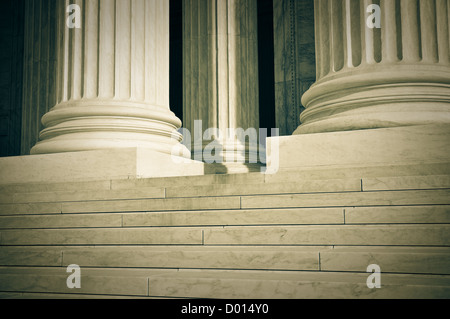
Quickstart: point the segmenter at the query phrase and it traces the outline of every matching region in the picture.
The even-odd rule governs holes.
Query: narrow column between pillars
[[[238,162],[247,161],[250,157],[258,159],[258,146],[251,143],[245,143],[232,137],[224,136],[227,129],[245,129],[254,128],[256,132],[259,128],[257,25],[257,0],[183,0],[183,58],[184,76],[183,91],[184,125],[191,132],[193,149],[192,151],[194,159],[200,159],[203,152],[203,160],[207,162],[220,159],[224,162]],[[218,129],[223,135],[213,134],[202,134],[208,129]],[[210,149],[204,148],[212,143],[217,154],[211,154]],[[195,121],[202,120],[202,128],[195,126]],[[200,142],[202,146],[198,147]]]
[[[31,154],[53,153],[118,148],[142,147],[162,153],[190,157],[189,151],[181,144],[182,136],[176,130],[181,126],[181,122],[169,109],[169,0],[81,0],[69,1],[58,1],[58,36],[56,105],[41,119],[45,128],[40,134],[40,141],[32,149]],[[66,26],[66,7],[72,3],[80,6],[82,15],[82,27],[70,29]]]
[[[450,75],[449,52],[449,22],[450,2],[446,0],[382,0],[378,1],[366,0],[315,0],[317,68],[317,81],[303,97],[302,101],[306,108],[301,117],[302,123],[294,134],[318,133],[445,123],[450,124]],[[378,4],[381,9],[381,28],[370,29],[365,23],[369,15],[366,10],[370,4]]]

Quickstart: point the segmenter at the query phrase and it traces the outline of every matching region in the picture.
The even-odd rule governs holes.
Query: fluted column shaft
[[[211,128],[218,128],[224,135],[226,129],[247,128],[259,129],[258,70],[257,29],[257,0],[183,0],[183,51],[184,79],[183,88],[184,92],[183,103],[185,127],[194,133],[194,121],[202,119],[203,129]],[[221,141],[224,152],[236,150],[237,145],[235,140]],[[204,140],[205,144],[212,142]]]
[[[182,137],[175,130],[181,126],[180,121],[169,109],[169,2],[165,0],[58,0],[58,35],[56,105],[42,119],[45,128],[40,135],[41,141],[32,149],[32,153],[48,153],[130,147],[143,147],[169,154],[177,147]],[[66,9],[69,4],[77,4],[81,9],[81,28],[67,28],[66,23]],[[185,148],[179,147],[180,155],[190,156]]]
[[[380,128],[443,123],[450,123],[450,74],[449,51],[449,22],[450,0],[315,0],[317,81],[303,97],[302,101],[306,108],[301,117],[302,124],[297,130],[295,134]],[[369,28],[366,23],[368,16],[367,7],[372,4],[380,5],[381,11],[381,28]]]

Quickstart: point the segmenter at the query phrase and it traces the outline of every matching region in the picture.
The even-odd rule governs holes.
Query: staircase
[[[258,173],[146,179],[121,179],[84,182],[0,185],[0,298],[7,298],[340,298],[450,298],[450,165],[446,163],[369,167],[300,169],[269,175]],[[68,277],[67,266],[73,264],[81,266],[81,289],[69,289],[65,283]],[[381,269],[381,288],[368,289],[366,282],[368,277],[367,266],[377,264]]]

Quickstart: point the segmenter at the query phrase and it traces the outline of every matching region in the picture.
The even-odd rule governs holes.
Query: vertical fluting
[[[330,3],[330,12],[336,12],[337,14],[332,15],[331,20],[330,28],[331,42],[331,71],[337,72],[343,68],[345,62],[344,55],[343,31],[342,15],[339,14],[343,9],[341,0],[332,0]]]
[[[57,89],[58,103],[83,99],[92,99],[96,98],[122,100],[144,101],[153,105],[169,107],[168,93],[169,89],[169,20],[167,16],[169,8],[167,1],[161,0],[132,0],[128,1],[108,0],[78,0],[73,2],[82,8],[82,27],[71,29],[67,28],[62,18],[58,26],[58,31],[64,35],[57,40],[62,41],[59,46],[58,57],[58,85]],[[65,7],[71,2],[67,0],[58,9],[60,14],[66,14]]]
[[[449,0],[347,0],[341,4],[333,0],[316,0],[316,31],[318,36],[316,40],[318,80],[303,97],[302,101],[306,108],[301,117],[302,125],[297,129],[296,134],[420,125],[450,122],[448,106],[450,102],[449,85]],[[370,24],[369,17],[376,20]],[[341,23],[341,16],[346,19]]]
[[[129,99],[130,97],[132,76],[131,71],[131,63],[132,59],[131,50],[132,35],[131,28],[131,13],[132,15],[131,6],[131,1],[116,1],[116,15],[115,54],[115,90],[116,98],[121,99]]]
[[[89,0],[85,2],[85,21],[84,30],[85,34],[84,57],[84,97],[88,99],[96,98],[98,95],[98,68],[99,32],[98,16],[99,14],[99,0]]]
[[[99,97],[105,99],[114,97],[115,89],[115,43],[116,25],[115,21],[116,9],[116,0],[100,0],[100,10],[99,14],[100,18],[99,35]]]
[[[224,134],[226,129],[233,128],[258,128],[259,124],[257,32],[257,0],[183,0],[184,13],[183,26],[183,58],[184,78],[183,91],[184,123],[186,128],[193,132],[195,120],[202,120],[204,130],[208,128],[218,128]]]
[[[145,68],[144,66],[145,74],[145,100],[149,102],[154,102],[156,97],[157,88],[156,73],[156,58],[155,56],[157,44],[156,29],[157,20],[154,17],[156,10],[156,0],[149,0],[145,2],[145,47]]]
[[[132,0],[132,16],[131,35],[132,33],[131,42],[131,59],[132,63],[131,76],[131,98],[138,100],[145,100],[145,67],[144,69],[145,61],[145,0]]]
[[[83,41],[83,26],[79,29],[74,29],[74,30],[71,36],[72,58],[72,65],[68,66],[72,68],[72,82],[71,92],[70,97],[75,100],[81,99],[82,95],[83,81],[83,58],[84,54]],[[84,9],[83,0],[77,0],[72,3],[76,4]],[[83,23],[84,19],[80,22]]]
[[[316,24],[317,50],[317,75],[318,79],[334,73],[354,68],[377,64],[414,63],[449,63],[449,51],[448,0],[430,0],[426,1],[418,0],[347,0],[343,1],[331,0],[316,1],[316,21],[321,21]],[[365,24],[370,13],[366,9],[373,3],[381,8],[381,28],[370,28]]]
[[[438,62],[437,36],[436,21],[436,1],[420,1],[420,26],[421,42],[422,58],[423,62],[428,63],[434,63]]]
[[[401,0],[401,13],[402,33],[403,55],[403,61],[408,62],[417,62],[421,60],[421,46],[420,39],[421,41],[420,24],[420,16],[418,15],[420,6],[419,5],[418,0]]]
[[[29,154],[31,148],[38,140],[39,132],[42,128],[41,117],[50,109],[51,105],[56,103],[58,89],[59,85],[57,69],[58,53],[57,37],[55,35],[59,27],[60,16],[59,7],[64,7],[58,2],[47,0],[32,0],[24,2],[25,25],[24,26],[24,69],[23,78],[22,111],[21,154]]]
[[[396,7],[396,1],[392,0],[381,0],[381,6],[384,7],[382,22],[382,44],[383,42],[382,51],[382,60],[388,63],[393,63],[398,61],[399,59],[397,41],[397,36],[398,32],[397,28]]]
[[[450,2],[446,0],[436,0],[436,25],[437,33],[438,55],[438,59],[439,63],[449,64],[449,45],[450,41],[449,39],[450,33],[449,20],[448,16],[450,15],[450,5],[448,5]]]
[[[169,2],[165,0],[66,0],[58,3],[58,24],[56,38],[58,42],[57,87],[57,99],[53,109],[41,118],[45,128],[40,134],[41,140],[33,149],[33,153],[49,153],[123,147],[143,147],[171,155],[174,146],[177,155],[189,156],[186,149],[178,146],[182,136],[175,131],[182,124],[169,109]],[[80,27],[73,28],[65,23],[69,13],[65,11],[69,4],[76,5],[76,19],[81,19]],[[42,31],[36,28],[34,38],[42,37]],[[47,56],[49,51],[42,47],[37,50]],[[34,20],[41,15],[34,13]]]

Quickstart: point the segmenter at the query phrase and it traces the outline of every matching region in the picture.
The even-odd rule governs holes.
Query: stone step
[[[52,192],[66,192],[96,190],[124,190],[140,188],[153,188],[168,187],[184,185],[203,185],[226,184],[232,184],[236,185],[243,184],[259,184],[264,183],[265,178],[265,174],[257,173],[248,173],[246,174],[219,174],[192,176],[166,177],[162,178],[136,178],[110,179],[94,181],[55,182],[43,183],[4,184],[0,186],[0,194]]]
[[[450,224],[450,206],[445,206],[433,205],[431,206],[391,206],[369,207],[346,207],[344,212],[345,224],[425,224],[429,223],[442,224]]]
[[[338,246],[287,246],[283,247],[265,246],[260,247],[250,246],[149,246],[145,247],[133,246],[124,247],[114,246],[111,247],[0,247],[0,266],[27,266],[66,267],[71,264],[76,264],[81,267],[110,268],[162,268],[185,269],[203,269],[294,270],[363,272],[367,269],[368,265],[375,264],[379,265],[384,273],[437,274],[450,274],[450,247],[390,247],[382,246],[378,247]]]
[[[339,179],[337,180],[307,180],[298,182],[284,183],[278,183],[248,184],[235,185],[231,184],[198,186],[187,187],[183,186],[175,187],[168,187],[166,190],[166,198],[189,197],[227,196],[246,195],[288,194],[311,193],[351,192],[361,192],[361,179]]]
[[[127,189],[99,190],[57,191],[36,192],[28,193],[24,192],[9,194],[8,193],[0,194],[0,202],[4,204],[13,203],[39,203],[62,202],[88,201],[111,200],[121,200],[163,198],[194,197],[211,197],[239,195],[277,194],[294,193],[315,193],[357,191],[361,191],[361,179],[352,179],[350,180],[319,180],[305,181],[294,183],[290,183],[230,184],[214,184],[202,186],[194,186],[188,187],[184,186],[160,187],[136,187]]]
[[[113,187],[113,185],[99,185],[99,189],[57,190],[41,190],[33,192],[6,192],[0,193],[0,203],[39,203],[102,200],[134,199],[193,197],[229,196],[236,195],[296,194],[309,193],[351,192],[368,191],[437,189],[450,188],[450,176],[446,175],[432,176],[411,176],[357,179],[359,178],[347,179],[306,180],[278,183],[271,182],[254,184],[255,178],[249,174],[249,183],[240,184],[216,183],[212,180],[211,184],[198,186],[194,184],[189,187],[182,186],[150,187],[144,184],[153,180],[142,180],[140,184],[135,180],[125,180],[119,182],[129,184],[129,188],[105,189],[104,186]],[[93,183],[98,186],[98,181]]]
[[[429,206],[390,206],[368,207],[320,208],[257,209],[250,210],[185,211],[137,213],[109,213],[87,214],[62,214],[34,215],[0,216],[0,229],[43,229],[66,228],[110,228],[162,226],[229,226],[284,225],[324,225],[359,224],[450,224],[450,205],[431,205]]]
[[[174,228],[165,228],[105,229],[101,228],[81,229],[58,229],[36,230],[10,230],[1,232],[1,245],[68,245],[197,245],[202,244],[203,236],[202,229],[196,228]]]
[[[187,187],[183,186],[166,188],[166,197],[194,197],[221,196],[244,195],[290,194],[313,193],[349,192],[372,191],[397,190],[412,190],[443,189],[450,188],[450,176],[446,175],[440,176],[413,176],[395,177],[373,178],[333,179],[311,180],[302,180],[295,182],[288,182],[278,183],[270,182],[262,184],[252,184],[248,185],[244,184],[236,185],[230,184],[197,186]]]
[[[386,191],[335,193],[319,194],[300,194],[278,195],[250,196],[242,196],[241,201],[241,209],[272,208],[314,207],[333,207],[348,206],[352,207],[375,206],[391,206],[414,205],[446,205],[450,204],[450,190],[446,189],[444,190],[424,190],[418,191],[414,190],[408,191]]]
[[[450,245],[450,225],[434,225],[418,225],[354,225],[332,226],[287,226],[281,227],[259,226],[237,227],[212,228],[204,230],[204,244],[207,245],[376,245],[384,245],[407,246],[411,245],[424,246],[446,246]]]
[[[344,210],[340,208],[309,208],[307,209],[281,209],[237,210],[193,211],[160,212],[142,213],[109,213],[87,214],[59,214],[31,216],[32,215],[6,216],[0,216],[0,229],[28,229],[51,228],[99,228],[157,226],[215,226],[238,225],[288,225],[311,224],[344,224]]]
[[[30,300],[37,299],[41,300],[44,299],[49,300],[56,299],[54,300],[79,299],[132,299],[160,299],[162,298],[154,297],[130,296],[109,295],[89,294],[78,294],[72,293],[68,294],[50,293],[32,293],[28,292],[14,293],[4,293],[0,292],[0,299],[32,299]],[[163,298],[166,299],[175,299],[173,298]]]
[[[302,180],[339,179],[364,178],[394,177],[415,176],[450,175],[450,162],[438,162],[436,163],[410,163],[398,164],[372,165],[366,164],[362,166],[353,165],[349,166],[315,167],[300,167],[293,169],[286,169],[280,170],[275,174],[266,174],[265,178],[265,182],[275,183],[290,182],[297,182]]]
[[[7,184],[0,185],[0,194],[10,193],[48,192],[63,191],[96,190],[125,189],[147,187],[166,187],[186,185],[243,184],[280,183],[298,182],[304,180],[343,179],[360,179],[363,177],[373,177],[406,176],[419,175],[423,176],[430,175],[446,175],[450,174],[450,163],[411,163],[407,164],[355,167],[357,166],[345,167],[316,167],[312,168],[304,167],[293,170],[281,170],[274,174],[249,173],[245,174],[216,174],[197,176],[187,176],[144,179],[128,178],[107,180],[37,183]]]
[[[342,207],[385,206],[420,205],[450,205],[450,189],[431,190],[381,191],[296,194],[270,195],[236,196],[204,197],[167,198],[145,199],[113,200],[85,201],[64,202],[58,203],[0,204],[0,215],[50,214],[131,212],[185,211],[210,210],[244,209],[287,208]]]
[[[275,271],[210,270],[162,270],[81,268],[81,289],[69,289],[66,285],[68,274],[65,267],[41,268],[0,267],[0,291],[4,293],[65,293],[129,296],[173,297],[182,298],[221,298],[232,299],[236,298],[269,299],[284,298],[288,299],[311,298],[447,298],[450,292],[450,276],[381,274],[381,289],[369,289],[366,283],[369,273],[353,273],[298,271],[285,272]]]
[[[81,268],[81,289],[69,289],[66,283],[67,279],[70,274],[66,272],[66,267],[41,268],[31,267],[0,267],[0,291],[7,292],[41,293],[80,294],[110,295],[129,296],[148,296],[148,278],[175,271],[171,270],[133,269],[93,269]]]
[[[218,227],[161,227],[139,228],[118,228],[114,229],[104,228],[74,229],[38,229],[4,230],[0,232],[1,238],[1,245],[8,246],[39,245],[204,245],[272,245],[279,246],[302,245],[347,245],[432,246],[450,246],[450,224],[431,224],[429,225],[338,225],[290,226],[240,226]]]
[[[443,274],[450,275],[450,252],[449,248],[437,248],[427,247],[422,249],[415,247],[382,247],[378,248],[368,247],[334,247],[334,249],[320,250],[320,269],[323,271],[345,271],[349,272],[356,271],[360,271],[367,268],[368,265],[375,264],[379,265],[382,273],[437,274]]]
[[[441,189],[450,188],[450,175],[433,175],[429,176],[413,176],[391,177],[365,178],[362,179],[362,191],[372,191],[391,190],[432,189]]]
[[[273,269],[296,270],[319,270],[319,250],[326,247],[285,247],[281,249],[276,247],[230,247],[182,246],[149,246],[145,247],[133,246],[122,247],[115,246],[113,247],[5,247],[0,249],[0,266],[67,266],[71,264],[76,264],[82,267],[120,268],[189,268],[238,269]]]
[[[274,272],[252,271],[213,271],[183,270],[173,274],[149,278],[149,295],[161,296],[197,298],[223,298],[282,299],[344,299],[348,298],[373,299],[377,298],[390,299],[415,298],[447,298],[450,293],[450,276],[407,275],[381,274],[381,289],[369,289],[366,284],[369,274],[365,273],[306,272]]]
[[[135,199],[164,198],[165,196],[165,188],[157,187],[147,187],[143,188],[139,188],[118,190],[94,190],[72,191],[64,191],[66,192],[58,191],[45,192],[23,193],[17,193],[10,195],[8,199],[1,200],[4,203],[44,203],[57,202],[80,201],[109,200],[124,199],[122,200]],[[3,197],[7,197],[4,193]]]
[[[123,227],[157,226],[225,226],[266,225],[318,225],[361,224],[429,224],[450,223],[450,206],[429,205],[431,206],[392,206],[370,207],[304,208],[270,209],[236,210],[211,211],[165,212],[131,213],[123,214]],[[0,224],[7,224],[2,222],[0,217]]]

